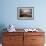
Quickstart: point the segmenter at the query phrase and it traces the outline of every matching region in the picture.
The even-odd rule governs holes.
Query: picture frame
[[[18,7],[17,10],[17,19],[20,20],[34,20],[34,7]]]

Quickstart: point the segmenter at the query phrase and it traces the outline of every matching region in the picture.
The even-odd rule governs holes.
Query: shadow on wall
[[[7,30],[5,29],[4,31],[4,28],[6,28],[4,24],[0,24],[0,43],[2,43],[2,38],[3,34],[1,34]]]

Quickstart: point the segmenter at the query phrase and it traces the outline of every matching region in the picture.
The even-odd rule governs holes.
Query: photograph
[[[34,10],[33,7],[18,7],[17,10],[17,18],[20,19],[34,19],[34,12],[33,14]]]

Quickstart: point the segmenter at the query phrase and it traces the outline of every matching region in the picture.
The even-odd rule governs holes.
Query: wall
[[[46,27],[46,20],[45,22],[46,18],[46,5],[45,7],[46,1],[44,0],[39,0],[41,1],[37,0],[1,0],[1,11],[0,20],[0,24],[2,24],[6,26],[10,24],[16,25],[14,26],[17,28],[24,28],[35,27],[39,27],[39,24],[41,28],[42,26],[44,30]],[[34,20],[18,20],[17,17],[17,7],[24,7],[22,6],[29,7],[34,7]]]
[[[9,26],[7,25],[12,24],[17,28],[25,28],[34,27],[32,28],[37,27],[42,28],[46,33],[46,0],[0,0],[0,26],[1,28],[0,29],[3,27],[3,28]],[[22,6],[29,7],[34,7],[34,20],[18,20],[17,17],[17,7],[24,7]],[[0,31],[1,31],[2,30],[0,30]]]
[[[41,27],[46,27],[45,25],[46,23],[46,21],[43,20],[46,20],[46,12],[45,14],[46,10],[46,6],[45,8],[46,1],[42,0],[38,1],[40,0],[2,0],[1,3],[2,7],[1,8],[1,13],[0,17],[1,15],[0,19],[0,23],[2,23],[7,26],[7,25],[11,24],[15,25],[15,27],[25,28],[32,27],[38,27],[40,24]],[[23,7],[23,6],[27,7],[25,6],[30,7],[34,7],[34,20],[17,20],[17,7]],[[42,2],[41,3],[41,1],[42,1]]]

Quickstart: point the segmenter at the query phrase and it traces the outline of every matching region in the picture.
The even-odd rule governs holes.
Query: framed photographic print
[[[17,10],[17,18],[20,20],[33,20],[34,18],[34,8],[32,7],[18,7]]]

